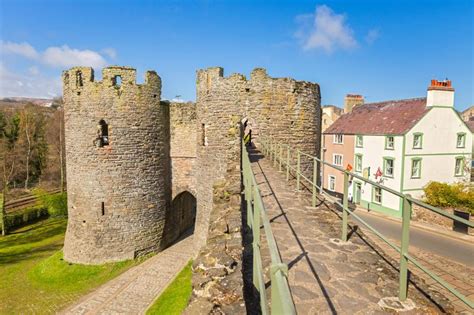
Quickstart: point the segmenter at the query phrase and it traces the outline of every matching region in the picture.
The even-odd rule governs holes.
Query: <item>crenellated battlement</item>
[[[74,67],[68,70],[65,70],[62,75],[64,91],[66,95],[67,90],[78,91],[85,90],[89,88],[98,88],[96,87],[108,88],[125,89],[138,87],[139,88],[145,88],[157,91],[161,91],[161,79],[155,71],[147,71],[145,74],[145,84],[136,84],[136,69],[130,67],[120,66],[110,66],[102,69],[102,80],[96,81],[94,77],[94,69],[90,67]]]
[[[224,69],[221,67],[209,67],[211,68],[201,69],[197,71],[197,79],[198,89],[201,88],[202,90],[203,84],[207,90],[212,87],[214,82],[244,82],[250,84],[259,84],[263,82],[272,81],[285,82],[303,87],[316,87],[319,91],[319,85],[316,83],[305,81],[299,81],[292,78],[284,77],[275,78],[268,75],[266,68],[256,68],[251,71],[249,80],[245,75],[238,73],[233,73],[228,76],[224,76]]]

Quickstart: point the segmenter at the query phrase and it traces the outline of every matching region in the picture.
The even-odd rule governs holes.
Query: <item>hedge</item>
[[[461,183],[449,184],[437,182],[430,182],[424,189],[425,197],[425,201],[429,204],[433,206],[446,208],[447,207],[454,208],[468,212],[472,215],[474,215],[474,187],[467,184]]]
[[[6,217],[6,226],[10,229],[15,228],[44,218],[49,217],[48,210],[45,206],[41,205],[42,206],[37,206],[28,208],[7,214]],[[0,226],[0,232],[1,230],[1,224]]]

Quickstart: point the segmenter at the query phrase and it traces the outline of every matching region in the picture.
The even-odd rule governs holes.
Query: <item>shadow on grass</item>
[[[64,234],[66,230],[66,220],[57,219],[59,220],[47,221],[43,221],[36,226],[23,232],[19,231],[0,239],[0,250],[15,246],[30,245],[30,246],[25,246],[25,249],[29,248],[33,243],[38,243],[46,239],[59,235]]]

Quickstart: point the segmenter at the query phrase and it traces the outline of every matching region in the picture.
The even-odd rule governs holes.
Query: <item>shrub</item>
[[[16,211],[6,215],[6,226],[9,228],[7,229],[19,227],[32,222],[48,217],[48,211],[46,207],[42,206],[34,206],[36,207],[25,208],[27,209]],[[0,230],[1,232],[1,225]]]
[[[438,207],[451,207],[461,209],[474,214],[474,187],[467,184],[461,183],[449,184],[437,182],[431,182],[424,188],[425,200],[428,204]]]
[[[49,194],[42,190],[37,189],[33,192],[39,198],[41,205],[45,207],[51,217],[67,217],[67,193],[66,192],[54,194]]]

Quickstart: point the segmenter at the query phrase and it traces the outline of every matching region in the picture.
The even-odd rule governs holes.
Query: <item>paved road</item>
[[[429,251],[435,254],[449,258],[455,261],[474,268],[474,244],[469,244],[468,242],[458,240],[442,235],[412,226],[410,228],[410,246],[413,246],[423,250]],[[355,213],[360,216],[381,233],[389,238],[400,241],[401,231],[401,223],[360,211]],[[358,221],[355,217],[351,220]],[[364,229],[362,224],[359,225]]]

